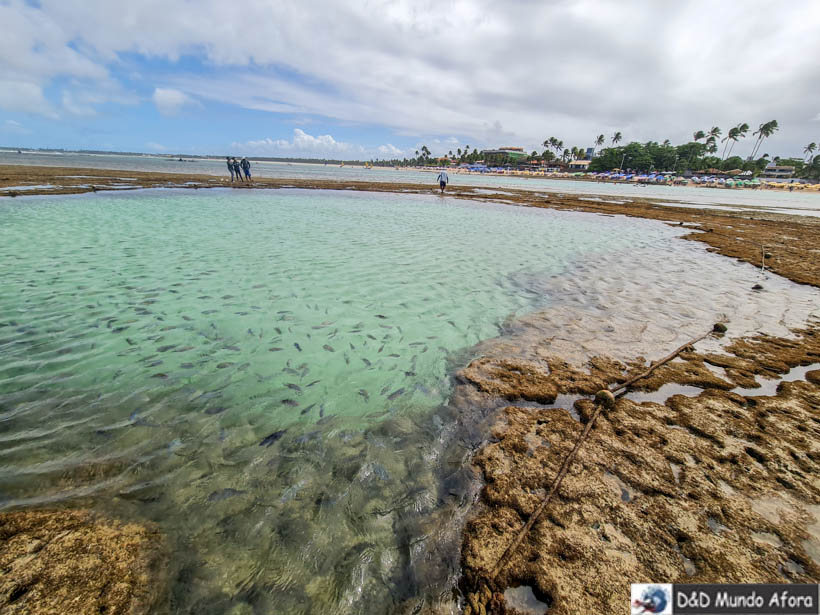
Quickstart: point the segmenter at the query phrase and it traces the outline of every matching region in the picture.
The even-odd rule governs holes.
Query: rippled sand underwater
[[[706,253],[702,246],[676,239],[680,231],[655,222],[465,202],[440,197],[284,190],[234,193],[146,191],[140,193],[22,200],[0,206],[0,353],[0,507],[85,504],[124,517],[157,521],[173,545],[172,595],[175,612],[379,612],[417,601],[450,603],[448,588],[457,574],[458,530],[474,486],[465,462],[477,435],[462,432],[469,407],[449,402],[452,372],[480,353],[526,353],[530,341],[550,337],[555,349],[580,361],[593,352],[648,356],[726,316],[744,331],[771,328],[774,334],[801,323],[817,304],[817,293],[771,276],[760,293],[749,290],[761,276],[754,268]]]

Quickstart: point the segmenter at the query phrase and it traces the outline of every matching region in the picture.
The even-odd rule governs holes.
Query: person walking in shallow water
[[[243,181],[242,176],[241,170],[239,162],[236,158],[233,158],[232,161],[233,166],[233,170],[236,176],[237,181]]]
[[[243,157],[240,163],[241,168],[244,173],[245,180],[250,182],[251,178],[250,167],[250,163],[246,157]]]
[[[226,159],[227,167],[230,173],[231,181],[232,183],[234,180],[234,170],[233,163],[230,157],[226,156]]]
[[[441,192],[443,194],[449,180],[448,175],[445,171],[441,171],[436,179],[438,180]]]

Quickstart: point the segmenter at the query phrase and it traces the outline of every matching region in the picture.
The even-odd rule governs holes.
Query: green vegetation
[[[688,172],[750,172],[756,177],[770,164],[795,167],[795,176],[812,180],[820,180],[820,155],[814,156],[819,147],[816,142],[809,143],[803,151],[805,158],[771,158],[766,152],[759,156],[763,142],[780,128],[776,119],[761,124],[752,134],[756,138],[746,159],[733,153],[736,145],[746,138],[750,130],[749,124],[742,122],[732,127],[724,134],[720,127],[714,126],[707,131],[697,130],[693,132],[691,142],[673,146],[668,138],[661,143],[650,141],[645,143],[631,142],[625,145],[618,145],[624,138],[619,130],[610,137],[610,147],[603,147],[607,139],[603,133],[593,139],[593,149],[596,153],[588,167],[589,171],[598,172],[622,168],[638,172],[669,171],[681,174]],[[586,157],[586,149],[578,146],[567,147],[558,137],[550,136],[542,142],[543,150],[540,154],[535,151],[525,158],[514,159],[503,154],[483,155],[478,149],[470,151],[470,146],[442,158],[433,158],[425,145],[413,159],[374,161],[374,164],[388,166],[423,166],[428,165],[445,166],[464,163],[482,163],[490,167],[522,168],[569,162]],[[719,143],[724,144],[718,157]]]

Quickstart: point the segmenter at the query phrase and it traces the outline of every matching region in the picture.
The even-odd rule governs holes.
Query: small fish
[[[377,338],[374,336],[370,334],[366,334],[368,335],[366,336],[372,340],[377,341]]]
[[[360,359],[363,361],[366,366],[371,367],[372,365],[372,364],[368,359],[364,358]]]
[[[300,393],[302,392],[302,391],[301,387],[296,384],[291,383],[287,383],[286,386],[291,389]]]
[[[324,413],[325,405],[323,404],[321,404],[319,414],[320,418],[322,418],[324,417]]]
[[[364,398],[366,402],[369,402],[369,393],[364,389],[359,389],[358,394]]]
[[[158,352],[166,352],[176,347],[176,345],[165,345],[158,348]]]
[[[134,346],[136,343],[132,340],[130,338],[126,338],[126,342],[131,346]]]
[[[167,379],[168,377],[168,375],[164,373],[156,373],[151,376],[152,378],[163,379]]]
[[[280,347],[272,347],[268,349],[271,352],[276,352],[281,351],[284,349]]]
[[[308,413],[312,408],[316,406],[316,404],[314,403],[304,408],[300,413],[300,415],[304,415]]]
[[[400,388],[389,395],[387,399],[390,401],[394,400],[405,392],[405,388]]]
[[[161,360],[157,360],[152,362],[147,365],[149,367],[153,367],[161,365],[164,362]]]
[[[190,317],[183,315],[182,318],[183,320],[187,321],[191,321],[194,320]]]
[[[214,415],[219,414],[223,412],[227,409],[225,406],[216,406],[218,407],[213,407],[205,409],[205,414],[210,415]]]
[[[335,352],[335,349],[331,346],[327,344],[325,344],[324,346],[323,344],[323,349],[329,352]]]
[[[405,370],[404,375],[408,377],[412,377],[416,376],[416,372],[412,371],[406,371]]]
[[[378,318],[383,319],[387,319],[387,316],[380,314],[378,314],[374,315]]]
[[[274,329],[277,333],[277,334],[281,335],[282,334],[282,330],[278,327],[275,327]]]
[[[184,369],[191,369],[195,367],[193,363],[188,362],[180,364],[182,365],[179,366]]]
[[[320,382],[320,380],[314,380],[314,381],[306,385],[306,387],[311,387]]]
[[[302,350],[301,346],[297,343],[294,343],[294,346],[300,353]]]
[[[237,495],[241,495],[247,492],[230,488],[226,488],[218,491],[215,491],[208,496],[207,501],[212,502],[220,501]]]
[[[299,405],[300,404],[296,401],[291,399],[283,399],[281,403],[288,406],[294,407],[298,407]]]
[[[394,353],[390,353],[392,354],[387,355],[388,357],[395,358],[399,358],[400,356],[401,355]]]
[[[289,367],[282,368],[282,372],[287,373],[293,375],[299,375],[298,371],[294,369]]]
[[[231,362],[222,362],[216,365],[216,367],[219,369],[223,369],[231,366],[234,364]]]
[[[377,352],[380,353],[383,351],[384,347],[384,345],[382,345]]]
[[[261,441],[259,445],[268,447],[283,437],[287,430],[280,430],[275,432],[274,432],[266,437]]]
[[[112,333],[118,333],[126,330],[130,327],[125,326],[121,326],[123,327],[119,327],[112,329]]]
[[[351,343],[349,343],[350,347],[351,350],[355,350],[356,347]]]
[[[224,349],[230,350],[235,352],[239,352],[241,350],[238,346],[232,345],[228,346],[224,346]]]

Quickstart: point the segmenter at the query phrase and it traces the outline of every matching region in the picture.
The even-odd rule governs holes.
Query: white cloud
[[[268,139],[254,140],[243,143],[236,142],[231,145],[235,149],[249,149],[259,155],[263,154],[278,155],[307,155],[311,156],[340,155],[363,151],[361,148],[348,143],[337,141],[330,135],[313,136],[296,127],[293,132],[293,139],[289,141],[285,139]]]
[[[0,109],[11,111],[32,112],[56,118],[57,114],[45,97],[41,86],[31,82],[19,80],[8,80],[0,79]]]
[[[398,158],[404,156],[404,152],[400,149],[389,143],[388,144],[380,145],[376,150],[383,156],[391,158]]]
[[[192,102],[189,96],[179,90],[171,88],[158,88],[154,89],[153,98],[153,102],[162,115],[169,116],[177,115],[183,106]]]
[[[109,0],[40,0],[38,7],[20,0],[0,0],[0,21],[5,27],[0,43],[0,81],[28,84],[13,96],[0,90],[0,108],[52,113],[41,92],[56,77],[71,77],[98,84],[110,79],[108,68],[117,65],[145,73],[133,55],[174,62],[183,56],[201,61],[206,70],[163,75],[157,107],[164,113],[175,113],[193,96],[258,110],[325,117],[390,127],[397,135],[412,135],[414,140],[450,134],[471,145],[520,145],[529,150],[553,134],[569,145],[588,146],[596,134],[622,131],[626,140],[688,140],[694,130],[779,119],[781,130],[770,139],[773,148],[802,145],[820,93],[820,56],[820,2],[785,3],[773,10],[764,0],[693,0],[674,4],[627,0],[615,3],[586,0],[499,3],[486,0],[377,0],[343,3],[327,0],[298,3],[243,0],[241,11],[225,0],[198,0],[195,12],[188,3],[130,0],[126,6]],[[749,139],[737,145],[743,154],[752,146]]]
[[[24,125],[19,122],[15,120],[7,119],[3,123],[0,127],[0,131],[9,134],[16,134],[20,135],[25,134],[29,134],[31,131],[27,129]]]

